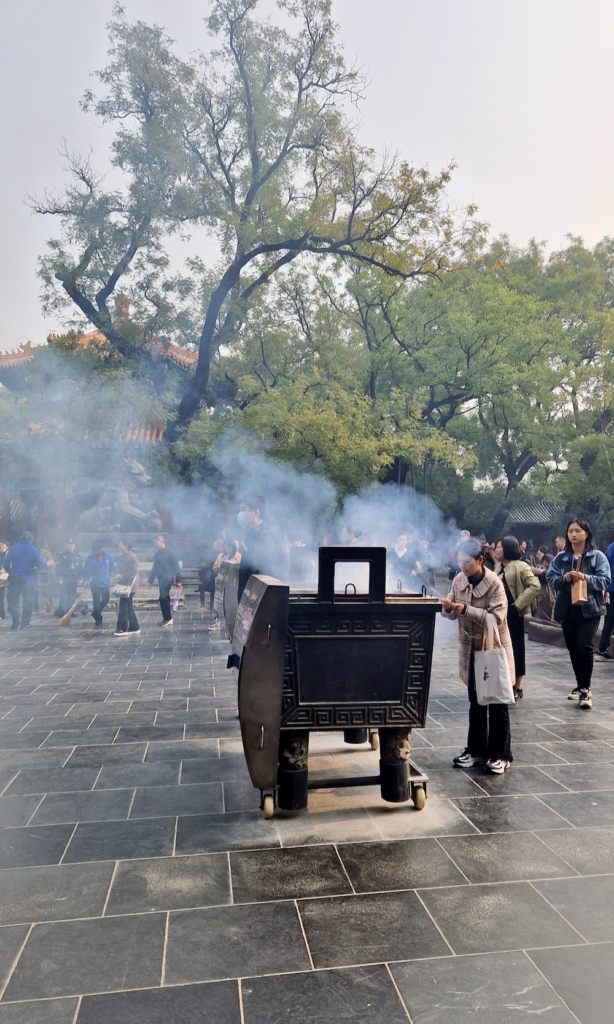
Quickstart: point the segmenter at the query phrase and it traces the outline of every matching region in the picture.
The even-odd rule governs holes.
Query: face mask
[[[240,511],[237,516],[237,520],[239,524],[239,525],[243,525],[247,518],[246,512]]]

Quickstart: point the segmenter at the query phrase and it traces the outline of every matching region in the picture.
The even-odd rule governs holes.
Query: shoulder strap
[[[496,618],[493,613],[487,613],[486,622],[483,632],[483,639],[482,650],[492,650],[496,647],[502,647],[499,630],[497,625]]]

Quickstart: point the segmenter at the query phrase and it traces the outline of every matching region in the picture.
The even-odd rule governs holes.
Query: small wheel
[[[415,786],[413,790],[413,795],[412,799],[416,810],[421,810],[424,808],[426,801],[426,796],[425,791],[423,786]]]
[[[378,750],[380,745],[379,734],[376,732],[372,732],[370,735],[370,745],[372,750]]]
[[[264,797],[262,811],[264,820],[272,819],[274,814],[274,801],[272,795],[268,795]]]

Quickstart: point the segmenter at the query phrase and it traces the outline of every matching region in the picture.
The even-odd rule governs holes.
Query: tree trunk
[[[506,502],[502,502],[498,508],[493,518],[487,531],[487,540],[495,542],[501,534],[510,511],[510,505]]]

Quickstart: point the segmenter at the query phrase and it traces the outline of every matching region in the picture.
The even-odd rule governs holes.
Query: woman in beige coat
[[[469,729],[466,749],[452,761],[459,768],[485,767],[492,773],[501,774],[509,767],[512,761],[509,709],[504,703],[481,707],[477,702],[474,661],[474,652],[482,647],[488,613],[493,615],[498,627],[501,643],[507,655],[511,676],[515,679],[514,658],[507,625],[507,601],[503,584],[496,574],[484,567],[479,541],[470,540],[460,545],[458,556],[460,571],[453,581],[447,598],[442,600],[444,618],[458,619],[459,661],[459,677],[468,686],[469,708]]]

